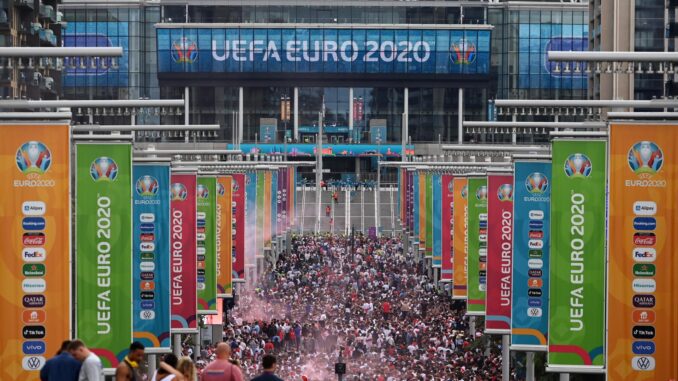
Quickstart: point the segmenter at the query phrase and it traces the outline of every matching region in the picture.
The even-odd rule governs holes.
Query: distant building
[[[62,19],[62,13],[57,9],[62,0],[0,0],[0,47],[52,47],[61,46],[61,37],[65,24]],[[0,98],[5,99],[21,98],[34,99],[54,99],[60,94],[61,84],[61,70],[57,69],[55,60],[51,66],[46,60],[26,59],[9,63],[9,60],[0,58]]]

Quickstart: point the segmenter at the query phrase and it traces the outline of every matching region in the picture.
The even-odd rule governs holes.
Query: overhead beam
[[[122,47],[0,47],[0,57],[20,58],[25,57],[122,57],[123,53]]]
[[[607,124],[604,122],[546,122],[506,121],[463,121],[463,127],[496,128],[543,128],[548,129],[559,128],[582,129],[595,129],[606,128]]]
[[[547,51],[548,61],[577,61],[600,62],[678,62],[678,52],[624,52],[602,51]]]

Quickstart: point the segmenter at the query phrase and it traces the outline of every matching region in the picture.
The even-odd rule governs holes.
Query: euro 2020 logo
[[[107,157],[99,157],[94,160],[91,164],[90,169],[90,174],[92,178],[95,182],[99,182],[106,181],[111,182],[116,180],[118,173],[118,166],[116,162],[111,158]]]
[[[541,194],[545,193],[548,189],[549,184],[548,179],[544,174],[538,172],[534,172],[527,176],[525,182],[525,186],[528,192],[534,194]]]
[[[138,195],[145,197],[153,197],[157,195],[159,190],[159,185],[158,180],[154,177],[149,175],[145,175],[137,179],[135,188]]]
[[[208,188],[204,185],[202,184],[198,184],[197,187],[197,197],[203,199],[207,199],[209,196],[209,192]]]
[[[592,164],[590,160],[586,155],[580,153],[576,153],[568,156],[564,164],[564,170],[567,176],[573,178],[585,178],[590,176],[592,169]]]
[[[171,52],[171,56],[172,60],[176,63],[186,63],[191,64],[195,62],[198,58],[198,50],[197,46],[195,42],[185,37],[172,42]]]
[[[498,200],[502,202],[507,201],[511,201],[513,198],[513,186],[510,184],[503,184],[499,186],[497,190],[497,194]]]
[[[477,189],[476,194],[476,198],[479,200],[486,200],[487,198],[487,187],[485,186],[481,186]]]
[[[217,192],[218,196],[224,196],[225,192],[225,188],[221,182],[218,182],[217,185]]]
[[[448,183],[448,189],[449,193],[452,193],[453,191],[453,180],[450,180]]]
[[[467,199],[468,195],[468,185],[464,185],[462,188],[460,193],[462,198],[465,199]]]
[[[173,183],[171,189],[171,200],[174,201],[183,201],[187,199],[188,194],[187,189],[184,184],[180,183]]]
[[[453,64],[463,64],[467,65],[475,62],[477,54],[476,53],[476,46],[471,42],[465,39],[461,39],[454,43],[450,47],[450,59]]]
[[[46,173],[51,164],[51,153],[47,146],[41,142],[37,141],[28,141],[19,147],[16,154],[16,163],[19,170],[24,174],[36,174],[40,175]]]
[[[240,187],[238,181],[234,178],[233,177],[232,184],[232,191],[237,193]]]
[[[649,177],[657,173],[661,168],[663,164],[663,153],[660,147],[656,143],[649,141],[641,141],[636,143],[629,149],[628,156],[628,162],[631,169],[634,173],[642,177]]]

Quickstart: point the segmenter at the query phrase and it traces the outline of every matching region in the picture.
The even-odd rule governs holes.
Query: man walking
[[[231,363],[229,360],[231,353],[231,347],[226,343],[222,342],[217,345],[215,352],[216,354],[216,360],[209,364],[203,371],[201,381],[243,381],[243,377],[239,368]]]
[[[70,340],[66,340],[62,344],[56,356],[47,361],[40,371],[40,381],[77,381],[82,364],[68,353],[68,347],[71,342]]]
[[[272,355],[265,355],[262,360],[263,373],[257,377],[254,378],[250,381],[284,381],[275,375],[276,363],[276,357]]]
[[[91,352],[82,341],[76,339],[71,342],[68,347],[68,351],[74,358],[82,363],[79,374],[78,381],[104,381],[103,368],[101,361],[98,356]]]
[[[138,372],[139,364],[143,361],[145,349],[144,345],[135,341],[130,346],[128,355],[124,359],[118,366],[115,373],[115,381],[141,381],[142,379]]]

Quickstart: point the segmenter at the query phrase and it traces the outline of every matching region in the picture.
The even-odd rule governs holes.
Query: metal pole
[[[476,324],[475,317],[475,316],[470,316],[469,319],[469,333],[475,341]]]
[[[535,381],[535,372],[534,361],[535,353],[533,352],[527,352],[526,355],[526,381]]]
[[[514,126],[512,129],[512,144],[514,144],[514,146],[517,142],[517,136],[516,129]],[[517,121],[517,116],[518,115],[514,114],[512,116],[512,121],[515,122]]]
[[[238,110],[238,149],[243,140],[244,120],[244,91],[243,87],[239,87]]]
[[[190,91],[188,86],[186,86],[184,90],[184,124],[189,126],[190,122],[190,114],[189,116],[190,108]],[[189,143],[189,132],[187,129],[185,132],[185,143]]]
[[[378,196],[379,190],[379,186],[378,182],[376,188],[375,186],[374,196],[374,200],[375,230],[375,234],[379,235],[379,200]]]
[[[559,376],[559,381],[569,381],[570,377],[569,378],[569,373],[560,373]]]
[[[301,222],[299,226],[299,232],[302,233],[304,232],[304,222],[305,216],[306,196],[306,186],[305,182],[302,186],[301,213]]]
[[[510,337],[507,333],[502,336],[502,381],[509,381],[510,377],[510,351],[509,347]]]
[[[401,155],[401,159],[403,162],[407,161],[406,152],[406,147],[408,139],[409,133],[408,117],[409,109],[409,89],[404,87],[404,111],[402,117],[402,122],[401,150],[402,150]]]
[[[354,96],[353,87],[349,87],[349,111],[348,125],[349,131],[349,140],[352,141],[354,125],[354,104],[355,106],[354,100]]]
[[[346,215],[346,219],[345,226],[346,234],[349,234],[350,230],[350,225],[351,219],[350,212],[351,214],[350,201],[350,188],[346,186],[345,195],[345,201]]]
[[[298,87],[294,87],[294,118],[293,131],[293,135],[295,142],[298,142],[299,138],[299,131],[298,133],[299,125],[299,119],[298,114],[299,116],[298,107]]]
[[[322,127],[323,121],[323,117],[322,112],[318,112],[318,128],[317,141],[316,164],[316,202],[317,214],[315,232],[316,234],[320,232],[321,216],[321,200],[322,164],[322,141],[323,131]]]
[[[365,231],[365,215],[364,200],[365,194],[364,189],[364,185],[361,189],[361,230],[363,233],[364,235]]]
[[[149,381],[153,376],[156,370],[157,358],[156,354],[149,354],[148,357],[148,373]]]
[[[200,341],[200,328],[198,328],[198,333],[195,334],[195,338],[194,349],[195,347],[194,362],[195,360],[196,362],[200,355],[200,350],[201,346]]]
[[[392,231],[391,236],[395,238],[395,222],[394,207],[393,186],[391,185],[389,189],[390,204],[391,218],[391,223]]]
[[[181,334],[174,334],[174,348],[173,348],[175,356],[180,357],[182,353],[181,336]]]
[[[463,144],[463,125],[464,93],[464,89],[459,87],[458,92],[458,142],[459,144]]]
[[[333,197],[331,202],[330,200],[331,210],[330,234],[334,234],[335,216],[336,205],[334,204]],[[332,192],[334,192],[334,187],[332,187]]]

